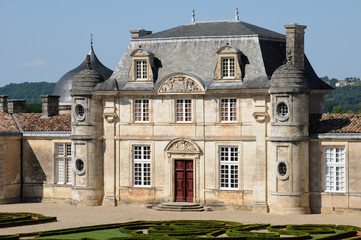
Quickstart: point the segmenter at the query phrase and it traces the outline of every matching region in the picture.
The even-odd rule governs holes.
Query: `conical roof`
[[[61,106],[62,105],[70,105],[71,101],[70,90],[72,86],[72,83],[76,74],[87,68],[86,65],[86,59],[84,59],[84,61],[77,67],[63,75],[57,83],[53,92],[54,95],[59,95],[60,97],[59,101]],[[107,79],[112,75],[113,71],[108,68],[101,63],[95,54],[93,49],[93,45],[91,42],[91,47],[89,52],[88,55],[90,55],[90,63],[91,69],[95,70],[97,72],[101,75],[103,79]]]
[[[309,89],[307,86],[307,80],[303,69],[298,68],[293,64],[290,62],[288,60],[286,64],[280,66],[273,74],[270,82],[271,84],[270,92],[272,93],[287,92],[299,92],[308,91]]]

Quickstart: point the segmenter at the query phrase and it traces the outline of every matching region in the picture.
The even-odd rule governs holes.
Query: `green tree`
[[[29,113],[41,113],[42,111],[42,104],[40,103],[29,103],[31,104],[26,104],[26,112]]]
[[[333,113],[344,113],[345,112],[343,108],[341,107],[343,106],[334,106],[332,112]]]

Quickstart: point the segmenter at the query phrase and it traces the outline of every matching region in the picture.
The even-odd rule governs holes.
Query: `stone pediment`
[[[189,140],[185,139],[177,139],[170,142],[165,149],[166,152],[176,152],[195,153],[200,153],[200,150],[198,146],[193,142]]]
[[[164,81],[163,82],[158,89],[158,93],[164,94],[185,93],[204,93],[204,89],[203,87],[198,81],[191,77],[186,75],[180,74],[176,75],[175,75],[168,78]]]

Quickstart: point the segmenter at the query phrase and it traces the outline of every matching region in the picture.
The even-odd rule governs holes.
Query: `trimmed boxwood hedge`
[[[190,221],[184,220],[174,221],[137,221],[122,223],[107,224],[64,229],[38,232],[16,235],[0,236],[0,239],[19,239],[19,237],[39,236],[51,239],[56,236],[61,235],[109,229],[118,229],[122,233],[127,233],[132,235],[127,237],[108,238],[111,239],[131,239],[135,240],[146,239],[157,239],[161,240],[170,239],[185,239],[189,240],[196,239],[208,239],[212,238],[221,239],[243,239],[247,240],[264,239],[281,239],[285,238],[289,240],[302,239],[312,239],[311,234],[322,234],[326,235],[316,239],[340,239],[352,237],[357,235],[357,231],[361,230],[359,227],[344,225],[309,224],[299,225],[277,225],[271,226],[268,224],[243,224],[238,222],[220,221],[210,221],[196,220]],[[256,230],[263,230],[267,229],[269,232],[260,232]],[[281,238],[280,235],[289,235]],[[147,234],[144,234],[144,230],[147,230]],[[78,239],[89,239],[91,238],[80,238]],[[221,235],[227,235],[224,237]]]
[[[11,227],[27,225],[38,224],[56,221],[56,217],[48,217],[41,214],[40,214],[24,212],[22,213],[0,213],[0,228],[4,228]]]

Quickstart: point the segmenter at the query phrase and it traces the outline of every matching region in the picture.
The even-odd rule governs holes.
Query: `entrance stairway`
[[[181,212],[190,211],[203,211],[205,210],[203,206],[202,206],[198,203],[193,203],[177,202],[174,202],[170,203],[164,203],[160,204],[153,208],[154,209],[160,211],[177,211]]]

